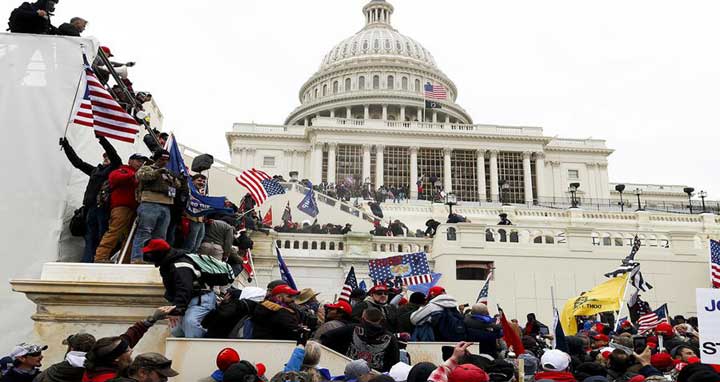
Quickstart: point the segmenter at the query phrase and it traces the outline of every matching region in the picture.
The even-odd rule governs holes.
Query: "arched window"
[[[318,99],[316,98],[318,98],[318,94],[319,90],[316,88],[314,92],[314,98]]]
[[[402,89],[403,90],[408,90],[408,78],[406,77],[402,77],[401,83]]]
[[[346,92],[351,90],[351,80],[352,79],[348,78],[345,80],[345,84],[344,91],[346,91]]]
[[[373,89],[379,89],[380,85],[380,78],[378,75],[374,75],[376,76],[373,76],[373,82],[372,87],[373,85]]]
[[[329,245],[329,250],[335,250],[335,244],[334,242],[330,242]]]
[[[387,88],[392,90],[393,88],[394,90],[394,76],[390,75],[387,79]]]
[[[420,93],[421,91],[421,84],[419,79],[415,79],[415,88],[414,88],[416,92]]]
[[[327,85],[325,85],[327,84],[323,85],[322,91],[322,95],[325,96],[327,95]]]
[[[339,85],[338,81],[334,81],[333,84],[333,94],[337,94],[339,90]]]
[[[314,241],[311,244],[311,249],[316,250],[317,250],[317,243],[318,242]]]
[[[358,89],[360,90],[364,90],[365,88],[365,78],[364,76],[360,76],[359,78],[358,85]]]

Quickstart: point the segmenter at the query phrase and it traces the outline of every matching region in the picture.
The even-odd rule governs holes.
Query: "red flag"
[[[249,249],[248,249],[242,257],[242,265],[243,269],[248,275],[248,282],[251,282],[254,276],[254,270],[252,266],[251,255],[252,257],[252,255]]]
[[[262,224],[269,227],[272,227],[273,221],[272,210],[272,206],[267,212],[262,221]]]
[[[520,337],[508,321],[503,311],[498,306],[498,309],[501,315],[501,323],[504,335],[503,337],[508,346],[513,348],[514,353],[517,355],[524,354],[525,350]]]

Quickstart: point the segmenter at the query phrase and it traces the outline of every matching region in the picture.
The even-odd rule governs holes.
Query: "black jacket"
[[[395,334],[398,330],[398,307],[390,304],[380,305],[374,302],[371,297],[367,297],[366,299],[356,304],[353,308],[352,313],[352,317],[356,322],[360,322],[363,312],[369,307],[373,307],[383,312],[385,319],[385,326],[387,330]]]
[[[492,322],[492,318],[488,316],[484,319],[480,317],[475,317],[472,315],[464,317],[464,322],[467,334],[467,341],[471,341],[479,343],[480,353],[488,354],[493,357],[497,357],[498,351],[497,340],[503,337],[502,327]]]
[[[103,183],[107,180],[110,173],[122,165],[122,161],[114,147],[108,141],[105,137],[98,137],[98,141],[107,154],[110,162],[108,166],[101,164],[94,166],[84,161],[78,157],[74,150],[66,140],[62,146],[67,157],[73,166],[90,177],[83,198],[83,206],[88,207],[95,207],[97,204],[97,195]]]
[[[206,334],[206,338],[228,338],[231,332],[241,319],[249,315],[252,315],[258,303],[254,301],[246,299],[241,300],[236,299],[219,304],[216,309],[210,312],[202,321],[202,326],[208,330]]]
[[[0,378],[0,382],[32,382],[33,380],[40,372],[39,370],[34,370],[34,372],[30,374],[21,373],[14,368],[11,368],[5,375]]]
[[[163,261],[158,265],[165,289],[164,297],[173,305],[175,305],[177,314],[182,315],[186,309],[191,299],[201,295],[206,292],[200,285],[191,261],[186,255],[187,252],[180,250],[172,249]],[[189,264],[189,267],[184,264]]]
[[[47,0],[41,0],[33,3],[25,2],[13,10],[10,17],[9,28],[12,32],[17,33],[46,34],[56,34],[56,29],[51,23],[49,14],[46,18],[38,15],[37,10],[46,10],[46,6]]]
[[[413,334],[412,333],[415,327],[410,320],[410,315],[419,309],[420,305],[413,303],[408,302],[407,304],[403,305],[398,308],[398,332],[401,333],[405,332]]]
[[[253,339],[260,339],[287,340],[294,340],[298,339],[300,324],[300,318],[298,312],[289,307],[285,307],[269,300],[266,300],[256,306],[252,317],[253,327]]]
[[[388,332],[382,327],[368,324],[352,324],[326,332],[319,338],[322,344],[342,354],[349,355],[353,360],[362,354],[364,359],[375,369],[381,372],[385,372],[389,371],[391,367],[400,361],[400,356],[398,342],[396,337]],[[365,356],[373,358],[369,351],[350,355],[352,342],[356,333],[356,329],[361,329],[358,333],[358,339],[362,342],[371,345],[377,345],[386,341],[389,336],[389,341],[384,349],[375,349],[380,352],[382,357],[381,364],[373,365],[373,359],[365,359]]]
[[[80,382],[85,371],[84,367],[78,367],[72,366],[67,360],[53,365],[52,365],[41,373],[33,382]]]
[[[62,23],[57,29],[57,34],[60,35],[69,36],[80,37],[80,33],[72,24],[68,23]]]

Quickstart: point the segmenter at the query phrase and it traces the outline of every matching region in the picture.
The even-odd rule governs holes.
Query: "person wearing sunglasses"
[[[0,381],[5,382],[31,382],[40,372],[41,362],[43,358],[42,352],[49,347],[43,345],[21,343],[15,347],[10,356],[13,361],[13,365],[3,376]]]

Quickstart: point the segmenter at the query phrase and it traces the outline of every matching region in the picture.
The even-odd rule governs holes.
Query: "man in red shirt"
[[[114,248],[127,236],[135,218],[138,205],[135,195],[138,182],[135,175],[137,171],[148,159],[140,154],[133,154],[129,159],[127,165],[123,165],[109,174],[109,184],[111,192],[110,197],[110,212],[109,227],[106,233],[104,234],[96,252],[95,259],[95,263],[111,263],[110,257]]]

